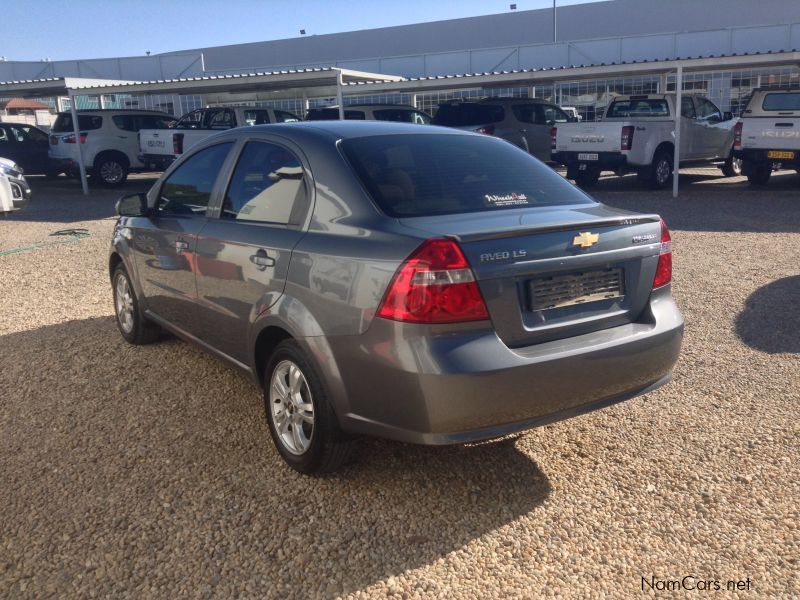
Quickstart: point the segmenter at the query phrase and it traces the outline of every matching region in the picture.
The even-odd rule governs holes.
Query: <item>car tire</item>
[[[130,278],[124,265],[120,263],[114,270],[112,278],[112,286],[116,324],[123,338],[128,342],[135,345],[143,345],[152,343],[158,339],[161,331],[159,327],[143,316]]]
[[[730,155],[729,158],[722,164],[721,169],[722,172],[725,177],[734,177],[742,175],[742,160]]]
[[[771,177],[772,171],[772,165],[770,164],[762,165],[764,164],[752,165],[748,170],[747,176],[748,182],[752,185],[761,187],[767,185]]]
[[[660,150],[655,155],[650,170],[649,184],[652,189],[663,189],[669,186],[672,180],[673,174],[673,158],[670,152],[666,150]]]
[[[95,160],[93,166],[93,174],[95,179],[102,185],[108,187],[118,187],[124,184],[127,179],[129,171],[128,160],[118,153],[108,153],[101,153]]]
[[[583,189],[591,188],[596,185],[600,177],[601,171],[596,168],[588,168],[583,171],[577,170],[575,177],[575,181],[578,186]]]
[[[263,390],[266,416],[273,441],[279,453],[289,466],[301,473],[310,475],[327,473],[337,470],[347,462],[353,450],[355,440],[341,430],[317,370],[295,340],[284,340],[276,348],[269,360],[265,372]]]

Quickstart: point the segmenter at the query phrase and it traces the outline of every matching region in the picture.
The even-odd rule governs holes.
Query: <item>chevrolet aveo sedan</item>
[[[671,296],[671,240],[660,217],[621,211],[596,202],[527,153],[498,138],[444,128],[391,123],[334,121],[270,125],[236,129],[213,136],[177,161],[147,193],[120,198],[109,263],[118,327],[124,339],[134,344],[152,343],[163,329],[197,345],[249,375],[261,386],[272,440],[287,463],[302,473],[328,472],[344,464],[360,433],[420,444],[452,444],[494,438],[593,410],[648,392],[667,382],[682,345],[683,320]]]

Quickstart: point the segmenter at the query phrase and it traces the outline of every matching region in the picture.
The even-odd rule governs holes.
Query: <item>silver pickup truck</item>
[[[768,183],[773,170],[781,168],[791,168],[800,172],[800,90],[770,90],[760,89],[754,91],[734,131],[734,155],[742,161],[742,170],[752,185],[762,186]]]
[[[603,171],[613,171],[620,175],[634,171],[642,181],[655,188],[667,187],[672,179],[675,134],[674,119],[676,98],[674,94],[617,96],[609,105],[601,122],[565,123],[551,129],[552,161],[567,166],[567,177],[575,180],[582,188],[594,185]],[[723,113],[707,98],[697,95],[683,95],[681,105],[681,165],[712,162],[719,162],[724,175],[733,176],[739,174],[739,164],[732,154],[734,121],[730,113]]]
[[[276,109],[241,106],[237,107],[212,107],[194,110],[181,117],[172,128],[164,129],[142,129],[139,133],[139,159],[146,167],[156,170],[164,170],[177,158],[198,142],[219,131],[241,126],[300,121],[300,117],[292,113]]]

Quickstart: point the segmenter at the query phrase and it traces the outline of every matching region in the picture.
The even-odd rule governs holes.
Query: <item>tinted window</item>
[[[663,99],[632,99],[628,100],[614,100],[608,109],[607,118],[632,117],[654,117],[669,116],[669,111],[667,101]]]
[[[467,136],[442,134],[375,136],[343,140],[341,146],[360,180],[382,210],[392,217],[416,216],[487,211],[548,205],[593,204],[591,200],[571,185],[554,171],[528,154],[503,140],[486,136]]]
[[[692,98],[688,97],[682,97],[681,106],[681,116],[692,119],[696,118],[696,114]]]
[[[113,115],[112,120],[117,127],[122,130],[129,131],[137,131],[135,124],[135,118],[131,115]]]
[[[537,122],[539,124],[561,123],[565,123],[569,121],[567,114],[559,108],[552,105],[541,104],[537,106],[537,113],[539,116]]]
[[[294,114],[284,111],[278,110],[274,110],[275,120],[280,123],[283,122],[297,122],[301,121],[300,117]]]
[[[72,115],[68,113],[63,113],[58,115],[50,131],[55,133],[72,132],[73,128]],[[78,114],[78,119],[79,129],[83,131],[99,129],[102,125],[102,117],[98,116],[82,115]]]
[[[0,127],[0,142],[9,143],[11,140],[5,127]]]
[[[789,111],[800,110],[800,92],[793,92],[791,93],[773,93],[765,95],[762,105],[762,109],[772,111]]]
[[[249,142],[241,153],[224,200],[222,217],[279,224],[299,223],[297,211],[304,212],[306,205],[306,190],[303,180],[304,171],[300,162],[292,153],[277,145],[260,142]]]
[[[203,110],[199,109],[188,113],[179,119],[175,126],[178,129],[196,129],[202,127]]]
[[[229,151],[233,144],[228,142],[206,148],[193,155],[184,162],[170,175],[161,188],[159,203],[159,211],[172,214],[204,215],[208,206],[213,187]]]
[[[702,98],[697,98],[698,104],[699,117],[705,119],[714,118],[721,121],[722,116],[718,108],[712,103],[706,99]]]
[[[432,121],[433,124],[453,127],[466,126],[475,126],[502,121],[505,117],[504,108],[499,105],[468,103],[460,104],[445,104],[440,106]]]
[[[373,110],[373,115],[376,120],[397,122],[402,122],[420,124],[426,124],[430,123],[431,119],[428,115],[415,110],[392,108],[394,109],[379,109]]]
[[[309,111],[306,120],[339,120],[339,112],[338,108],[323,108],[321,109],[313,109]],[[345,109],[345,120],[365,120],[365,115],[363,111],[353,110],[349,110]]]
[[[268,110],[258,109],[248,109],[244,111],[244,119],[246,124],[251,126],[256,125],[269,124],[270,122]]]
[[[208,127],[214,129],[229,129],[237,126],[234,112],[228,109],[224,109],[219,111],[211,113],[208,119]]]
[[[45,142],[48,140],[48,136],[43,131],[31,126],[10,126],[9,128],[12,138],[16,139],[19,142]]]

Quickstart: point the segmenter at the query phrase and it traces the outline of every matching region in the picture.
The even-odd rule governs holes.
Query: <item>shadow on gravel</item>
[[[356,591],[412,569],[432,564],[523,515],[530,515],[550,495],[550,482],[533,460],[509,440],[470,446],[424,447],[364,439],[353,464],[337,475],[313,479],[298,475],[283,464],[268,435],[260,394],[248,379],[187,344],[170,337],[152,346],[134,347],[123,342],[111,317],[73,321],[0,337],[4,355],[0,385],[0,536],[5,548],[0,566],[0,594],[80,595],[89,590],[105,597],[146,589],[150,595],[173,596],[180,592],[195,596],[326,597]],[[422,595],[446,595],[446,578],[426,583]],[[497,547],[485,547],[480,552],[516,552],[511,531]]]
[[[743,342],[755,349],[772,354],[781,353],[791,353],[800,354],[800,275],[780,279],[758,289],[749,296],[742,311],[737,316],[735,325],[737,334]]]

